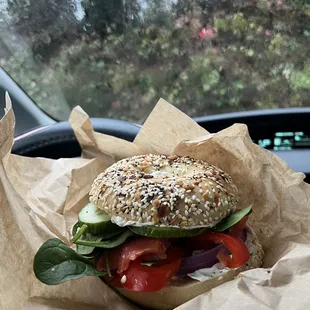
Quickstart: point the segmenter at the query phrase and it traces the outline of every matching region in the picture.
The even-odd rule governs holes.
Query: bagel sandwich
[[[133,302],[149,309],[172,309],[201,294],[225,282],[231,280],[245,269],[261,267],[264,253],[257,237],[247,222],[251,212],[251,206],[242,210],[238,209],[238,190],[230,175],[218,168],[203,161],[185,157],[147,154],[130,157],[117,162],[98,175],[91,187],[89,195],[89,203],[78,213],[78,221],[74,226],[72,232],[72,245],[69,247],[59,240],[51,239],[45,242],[37,252],[34,261],[34,271],[37,278],[45,284],[56,284],[87,275],[93,275],[101,277],[105,283]],[[54,266],[55,259],[44,256],[47,247],[67,248],[68,254],[67,264],[72,254],[79,263],[86,264],[87,272],[72,274],[72,266]],[[62,255],[54,250],[52,254],[57,257]]]

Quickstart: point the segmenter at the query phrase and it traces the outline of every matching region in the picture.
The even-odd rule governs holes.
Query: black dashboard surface
[[[253,141],[260,146],[273,152],[283,159],[294,171],[305,173],[307,182],[310,183],[310,108],[295,109],[262,110],[257,111],[233,113],[197,118],[195,119],[199,124],[210,132],[216,132],[236,123],[242,123],[247,125],[249,130],[250,135]]]

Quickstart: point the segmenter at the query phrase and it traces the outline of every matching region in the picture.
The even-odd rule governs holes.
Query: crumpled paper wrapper
[[[216,165],[231,174],[240,191],[240,203],[243,208],[253,202],[253,212],[250,218],[250,222],[265,250],[265,259],[263,268],[246,271],[242,273],[234,280],[219,286],[178,307],[177,310],[194,309],[284,309],[310,309],[310,296],[309,292],[310,278],[310,186],[303,181],[304,175],[293,171],[282,160],[272,153],[252,143],[246,125],[236,124],[220,132],[211,134],[199,126],[190,118],[162,99],[158,102],[133,143],[94,132],[87,114],[79,106],[73,110],[70,117],[71,124],[83,150],[83,158],[53,160],[41,158],[29,158],[10,154],[13,141],[15,120],[10,100],[7,95],[6,113],[0,122],[0,243],[1,250],[0,263],[0,309],[55,310],[84,310],[107,309],[124,310],[132,309],[98,278],[89,277],[67,282],[57,286],[47,286],[39,282],[35,277],[32,270],[33,258],[36,251],[47,238],[57,237],[68,243],[71,229],[77,218],[77,214],[87,201],[89,189],[94,178],[107,167],[119,159],[138,154],[149,153],[187,155]]]

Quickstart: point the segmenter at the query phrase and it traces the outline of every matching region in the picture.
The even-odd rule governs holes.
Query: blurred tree
[[[173,21],[173,16],[171,13],[172,4],[170,1],[162,0],[152,0],[148,1],[145,1],[144,6],[145,6],[142,12],[143,20],[144,23],[148,25],[152,25],[153,28],[158,27],[162,28],[172,26],[171,22]]]
[[[111,31],[121,33],[128,27],[134,25],[139,19],[139,12],[140,8],[139,1],[113,0],[114,1],[106,0],[82,0],[82,7],[84,8],[85,16],[83,21],[87,30],[91,32],[93,31],[103,37]]]
[[[32,45],[32,48],[35,54],[40,56],[45,60],[49,59],[52,55],[59,47],[63,42],[72,42],[72,39],[76,37],[77,29],[76,24],[77,20],[75,15],[76,7],[74,0],[7,0],[7,10],[11,17],[11,24],[20,35],[28,37]]]

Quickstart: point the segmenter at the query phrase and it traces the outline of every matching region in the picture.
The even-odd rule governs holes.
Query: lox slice
[[[155,260],[164,259],[167,257],[166,252],[170,244],[170,240],[166,239],[161,239],[142,237],[129,240],[123,244],[111,250],[109,250],[108,255],[109,266],[111,270],[117,270],[117,272],[121,274],[128,268],[131,261],[134,261],[138,258],[145,261],[151,261]],[[101,271],[106,269],[105,256],[102,254],[99,259],[96,266],[97,270]]]

